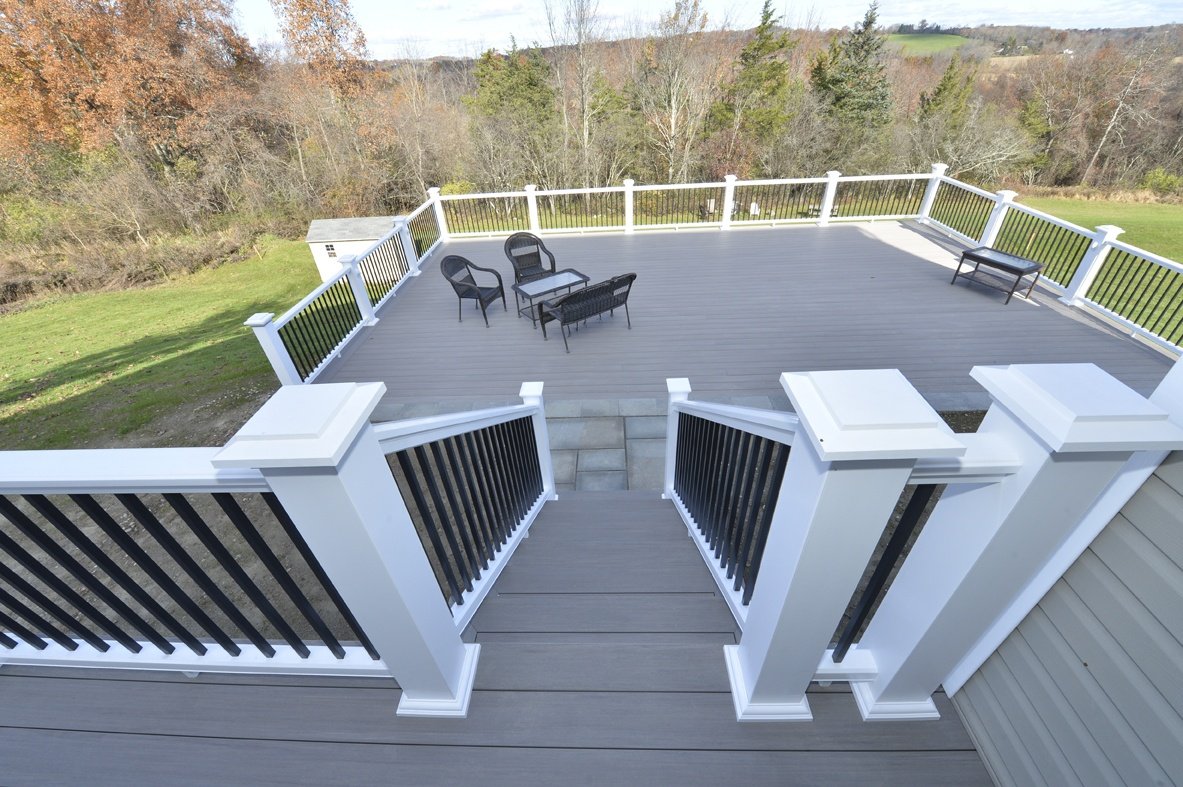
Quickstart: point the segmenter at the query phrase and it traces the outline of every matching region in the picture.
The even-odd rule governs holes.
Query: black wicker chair
[[[555,273],[556,269],[555,257],[537,236],[526,232],[518,232],[507,238],[504,247],[505,253],[513,265],[516,284],[532,281]],[[543,259],[544,255],[549,260],[549,268],[544,265]]]
[[[606,312],[612,314],[615,308],[625,309],[628,327],[631,331],[631,318],[629,314],[627,302],[636,273],[627,273],[599,283],[591,285],[558,298],[542,302],[539,306],[539,321],[542,325],[544,338],[546,338],[546,323],[551,322],[558,322],[564,339],[565,350],[569,353],[568,337],[570,332],[569,326]]]
[[[474,265],[467,259],[458,255],[449,255],[440,262],[440,270],[452,286],[458,298],[458,318],[462,323],[462,304],[465,299],[474,300],[479,306],[488,328],[487,306],[499,297],[503,303],[503,308],[507,308],[501,275],[495,270]],[[479,286],[472,275],[473,270],[493,274],[498,282],[495,286]]]

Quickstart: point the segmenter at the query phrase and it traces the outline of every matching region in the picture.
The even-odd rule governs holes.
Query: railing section
[[[640,228],[672,227],[719,224],[723,221],[725,205],[725,183],[711,184],[681,185],[651,185],[634,187],[634,205],[633,226]]]
[[[718,569],[730,583],[731,590],[740,593],[740,603],[748,606],[755,586],[779,489],[788,460],[789,446],[700,416],[679,411],[674,493],[692,518]]]
[[[148,668],[174,662],[180,668],[240,671],[385,671],[373,647],[285,509],[256,472],[219,480],[209,475],[209,459],[217,449],[133,449],[121,451],[12,452],[0,455],[0,465],[10,466],[0,492],[0,629],[0,662]],[[159,480],[119,477],[121,463],[157,469]],[[82,478],[105,476],[104,481],[85,483]]]
[[[943,177],[939,181],[934,201],[929,214],[930,219],[940,223],[967,242],[976,245],[983,234],[996,200],[995,195],[949,178]]]
[[[1087,291],[1086,298],[1089,303],[1138,331],[1159,339],[1175,348],[1183,345],[1183,265],[1128,245],[1113,242],[1091,286]]]
[[[411,272],[400,231],[396,229],[356,259],[356,264],[361,274],[370,303],[375,308],[382,304],[386,299]]]
[[[453,235],[471,235],[506,233],[530,230],[529,214],[526,195],[523,191],[492,194],[451,195],[440,198],[448,234]]]
[[[813,178],[779,181],[745,181],[736,183],[734,189],[734,206],[732,222],[736,224],[761,223],[813,222],[819,217],[826,186],[825,178]]]
[[[451,608],[459,631],[465,627],[547,499],[555,494],[541,399],[529,400],[529,389],[523,388],[524,405],[381,424],[375,427],[395,479],[419,535],[442,594]]]
[[[550,190],[537,192],[537,208],[540,231],[619,230],[625,228],[625,201],[623,188],[603,188],[597,189]]]
[[[1043,277],[1064,288],[1068,285],[1092,244],[1092,233],[1086,229],[1024,206],[1011,203],[1003,220],[997,238],[993,245],[996,249],[1044,264]]]
[[[420,260],[425,258],[441,240],[442,233],[431,202],[426,202],[408,216],[407,223],[416,254]]]
[[[918,216],[930,175],[888,175],[884,176],[861,176],[839,177],[831,216],[844,219],[865,218],[901,218]]]
[[[325,283],[275,322],[275,328],[286,352],[291,359],[302,381],[310,381],[363,325],[363,316],[344,268],[337,276]]]

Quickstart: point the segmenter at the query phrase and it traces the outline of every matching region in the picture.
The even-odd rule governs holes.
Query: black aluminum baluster
[[[68,650],[73,651],[78,648],[78,644],[65,633],[60,630],[44,617],[19,599],[0,587],[0,604],[6,607],[12,612],[20,616],[33,626],[38,627],[43,635],[47,636]]]
[[[0,578],[14,590],[48,613],[72,636],[85,642],[102,651],[109,649],[107,643],[79,621],[77,616],[70,613],[4,564],[0,562]]]

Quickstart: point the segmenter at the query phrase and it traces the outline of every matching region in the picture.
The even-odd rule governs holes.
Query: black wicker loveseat
[[[631,329],[631,320],[627,303],[632,284],[636,277],[636,273],[628,273],[591,285],[558,298],[544,301],[538,305],[539,319],[545,339],[547,322],[558,322],[564,339],[565,348],[569,354],[568,336],[570,332],[569,326],[606,312],[611,314],[617,308],[624,308],[629,329]]]

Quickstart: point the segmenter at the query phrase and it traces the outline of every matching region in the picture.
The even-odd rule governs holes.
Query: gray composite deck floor
[[[319,379],[323,382],[383,380],[389,389],[384,404],[511,401],[523,380],[542,380],[549,399],[623,398],[664,395],[666,377],[689,377],[698,397],[712,399],[770,396],[775,406],[788,406],[777,382],[781,371],[898,367],[938,409],[975,409],[989,402],[968,373],[975,364],[1093,362],[1144,394],[1151,392],[1170,366],[1170,358],[1039,291],[1030,303],[1018,298],[1003,306],[1004,294],[975,284],[949,285],[958,246],[920,224],[883,223],[829,226],[566,236],[545,239],[563,267],[575,267],[596,281],[631,270],[639,274],[629,303],[633,325],[629,331],[623,315],[592,321],[571,338],[568,355],[555,328],[549,341],[513,312],[512,276],[499,239],[454,240],[445,245],[382,311],[379,323],[353,342]],[[491,306],[489,329],[467,303],[463,323],[457,321],[457,300],[438,271],[438,260],[448,253],[461,254],[506,276],[509,312]]]
[[[400,719],[394,715],[399,690],[385,680],[202,675],[192,679],[168,673],[0,668],[0,784],[61,784],[602,784],[607,785],[812,784],[988,785],[988,775],[950,701],[938,694],[941,721],[863,723],[849,693],[836,687],[811,692],[812,723],[739,723],[735,721],[721,645],[737,641],[734,621],[671,504],[652,494],[624,493],[568,493],[545,508],[466,634],[483,646],[468,720]]]

